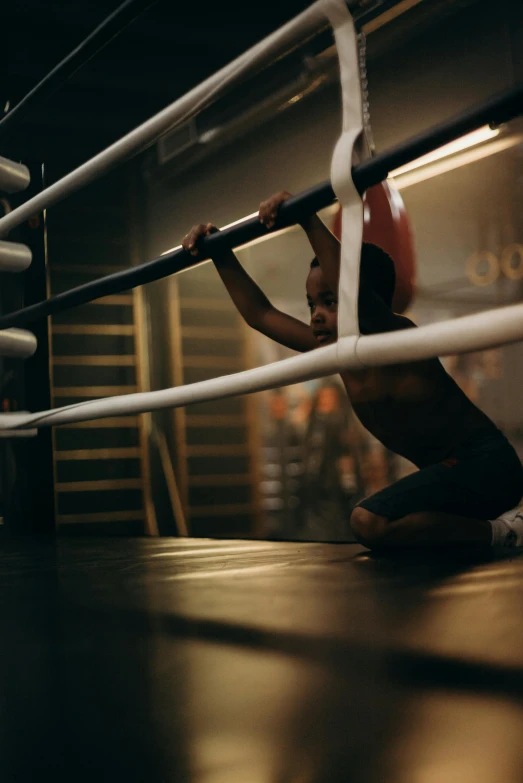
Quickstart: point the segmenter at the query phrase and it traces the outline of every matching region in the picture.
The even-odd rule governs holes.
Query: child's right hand
[[[200,250],[199,246],[203,238],[219,231],[213,224],[209,223],[207,224],[201,224],[193,226],[189,233],[182,239],[182,247],[194,257],[198,257]]]

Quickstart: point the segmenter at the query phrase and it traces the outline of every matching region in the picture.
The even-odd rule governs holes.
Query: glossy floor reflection
[[[34,541],[0,541],[1,636],[0,647],[0,779],[3,783],[36,781],[134,781],[190,783],[440,783],[520,783],[523,779],[523,557],[494,562],[476,553],[407,554],[375,558],[358,546],[198,540],[82,540]]]

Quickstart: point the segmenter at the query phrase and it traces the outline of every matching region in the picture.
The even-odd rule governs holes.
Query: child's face
[[[307,298],[311,315],[311,328],[319,345],[327,345],[337,341],[337,311],[338,303],[336,294],[331,291],[324,278],[320,266],[311,268],[306,284]]]

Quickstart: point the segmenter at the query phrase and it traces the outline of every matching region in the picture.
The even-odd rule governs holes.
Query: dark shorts
[[[502,433],[498,430],[477,435],[460,445],[449,458],[442,462],[425,467],[360,502],[358,505],[375,514],[386,517],[392,522],[411,513],[426,511],[438,511],[479,519],[494,519],[504,512],[518,505],[523,495],[523,468],[516,452]]]

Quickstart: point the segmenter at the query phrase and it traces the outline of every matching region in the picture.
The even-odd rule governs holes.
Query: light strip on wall
[[[227,229],[239,224],[244,221],[258,216],[258,212],[254,212],[235,221],[224,226],[220,230]],[[175,251],[181,249],[181,245],[170,248],[162,253],[161,254],[162,256]]]
[[[398,4],[393,7],[362,27],[362,31],[367,35],[381,28],[414,7],[420,4],[423,0],[402,0]]]
[[[251,247],[272,239],[278,236],[299,230],[299,225],[293,225],[261,236],[235,249]],[[339,208],[338,202],[337,201],[320,211],[320,216],[325,221],[326,221],[335,215]],[[242,219],[226,226],[223,228],[227,228],[241,222],[247,218],[242,218]],[[258,214],[257,212],[247,217],[249,218],[256,217]]]
[[[496,137],[500,133],[499,129],[492,129],[488,126],[485,126],[452,142],[393,171],[389,176],[398,177],[408,172],[422,167],[465,150],[471,147],[479,145]]]
[[[280,229],[279,231],[274,231],[250,241],[240,247],[251,247],[266,241],[273,239],[277,236],[290,232],[294,230],[298,230],[298,226],[294,225]],[[320,212],[324,219],[330,218],[332,216],[338,211],[338,203],[336,202]],[[258,216],[258,212],[254,212],[222,227],[220,231],[234,226],[244,221]],[[165,250],[161,255],[165,255],[181,248],[181,245]]]
[[[523,142],[523,136],[511,136],[494,141],[475,149],[472,149],[415,170],[411,171],[400,176],[391,176],[397,188],[401,190],[485,158],[506,150]]]
[[[523,141],[523,136],[512,136],[485,143],[499,135],[500,130],[485,126],[435,151],[391,172],[388,179],[393,179],[397,188],[401,190],[424,181],[477,161],[515,146]],[[285,233],[291,231],[293,226],[280,231],[265,235],[249,242],[246,246],[252,246],[273,238],[278,234]],[[232,227],[246,220],[257,216],[258,212],[252,213],[222,227],[224,229]],[[177,246],[164,251],[161,256],[177,250],[182,246]],[[337,210],[337,203],[326,210]]]

